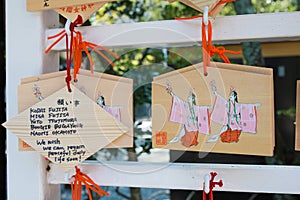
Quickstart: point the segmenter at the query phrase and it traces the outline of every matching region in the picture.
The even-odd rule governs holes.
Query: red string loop
[[[66,30],[63,30],[57,34],[52,36],[49,36],[48,39],[53,39],[58,37],[58,39],[53,42],[44,52],[47,53],[58,43],[65,37],[66,43],[66,62],[67,74],[66,81],[69,93],[71,90],[70,83],[72,79],[71,74],[71,65],[73,59],[74,67],[74,81],[78,80],[77,79],[77,75],[81,66],[82,60],[82,51],[84,51],[89,59],[91,72],[93,73],[94,67],[94,63],[90,55],[88,48],[93,50],[102,57],[112,66],[114,66],[113,62],[103,53],[97,49],[101,49],[106,52],[113,56],[116,60],[120,57],[113,52],[99,45],[89,42],[83,41],[81,32],[75,30],[75,27],[83,23],[83,19],[79,14],[75,21],[71,23],[69,28],[70,30],[70,45],[69,42],[69,37],[66,32]]]
[[[76,174],[71,177],[74,179],[72,183],[71,182],[72,200],[81,200],[82,185],[85,185],[89,198],[89,200],[93,200],[91,190],[98,194],[101,197],[105,195],[106,196],[110,196],[108,195],[110,194],[105,191],[98,185],[87,175],[81,172],[79,168],[75,166]]]
[[[226,50],[225,47],[221,46],[215,47],[212,43],[212,25],[210,20],[208,20],[208,23],[207,28],[205,25],[202,19],[202,25],[201,29],[202,33],[202,48],[203,66],[204,76],[208,75],[207,68],[210,64],[210,57],[217,55],[226,63],[230,63],[230,61],[226,55],[225,54],[225,53],[236,54],[240,54],[243,52],[241,51],[236,51]],[[234,0],[221,0],[212,8],[209,14],[220,5],[236,1]],[[197,18],[203,18],[203,17],[204,16],[200,15],[198,16],[194,16],[183,18],[179,18],[177,17],[174,19],[179,20],[191,20]]]
[[[79,25],[83,23],[83,19],[81,15],[78,15],[75,21],[71,23],[70,27],[70,31],[73,32],[75,31],[75,26]]]
[[[207,29],[207,35],[206,33],[206,29],[205,25],[202,20],[202,42],[203,58],[203,62],[204,74],[207,75],[207,67],[210,66],[210,57],[217,55],[226,63],[230,63],[230,61],[226,55],[225,54],[225,53],[236,54],[240,54],[243,52],[241,51],[236,51],[226,50],[224,46],[219,46],[217,47],[212,44],[212,26],[211,21],[208,22]]]
[[[67,71],[67,75],[65,79],[67,86],[69,92],[71,92],[71,88],[70,83],[72,78],[71,77],[70,71],[71,61],[72,57],[71,59],[71,53],[72,47],[70,47],[70,54],[69,51],[69,44],[68,40],[69,41],[67,33],[66,35],[65,33],[66,37],[66,63]],[[72,31],[71,33],[71,45],[72,43]]]
[[[91,72],[93,73],[94,69],[94,63],[89,52],[88,48],[92,49],[93,50],[102,57],[110,64],[108,65],[114,66],[113,62],[103,53],[97,49],[101,49],[111,55],[116,59],[120,58],[119,57],[118,55],[104,47],[90,42],[84,41],[83,42],[82,35],[80,32],[76,32],[76,41],[74,44],[74,80],[78,79],[77,78],[77,73],[78,75],[79,71],[82,61],[82,51],[84,51],[89,59],[90,67]]]

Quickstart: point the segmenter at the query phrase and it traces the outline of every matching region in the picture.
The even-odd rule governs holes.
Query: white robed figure
[[[173,143],[181,141],[183,145],[187,147],[194,146],[198,145],[198,141],[197,141],[199,133],[205,134],[209,134],[210,130],[209,107],[207,106],[200,106],[196,105],[195,96],[193,92],[191,92],[188,98],[187,102],[183,100],[174,94],[169,84],[167,84],[167,91],[172,97],[172,104],[169,119],[169,121],[179,123],[183,125],[180,131],[174,138],[169,141],[169,143]]]

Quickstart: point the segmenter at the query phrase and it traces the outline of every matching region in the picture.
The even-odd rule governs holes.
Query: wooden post
[[[17,115],[17,89],[21,78],[58,70],[59,59],[57,53],[52,53],[49,55],[44,55],[45,43],[45,28],[58,27],[58,15],[52,11],[31,13],[26,11],[26,1],[14,0],[6,0],[6,63],[6,90],[7,112],[7,120]],[[9,132],[7,132],[7,169],[8,199],[13,200],[25,199],[38,200],[50,199],[54,200],[60,198],[59,186],[47,184],[46,175],[46,168],[47,162],[36,152],[18,152],[18,142],[17,137]]]

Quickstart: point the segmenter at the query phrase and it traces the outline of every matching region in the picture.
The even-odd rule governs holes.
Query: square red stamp
[[[156,134],[156,145],[167,145],[167,132],[159,132],[157,133]]]

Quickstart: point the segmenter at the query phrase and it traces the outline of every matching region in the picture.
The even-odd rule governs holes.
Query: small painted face
[[[229,96],[229,100],[232,102],[235,102],[236,100],[236,94],[233,92],[231,92]]]
[[[34,87],[33,90],[33,92],[38,92],[39,90],[39,88],[38,87]]]
[[[101,95],[99,98],[98,96],[97,103],[98,105],[103,106],[105,105],[104,100],[104,99]]]
[[[194,104],[195,105],[196,104],[195,95],[192,93],[191,93],[188,98],[189,104],[193,105]]]

